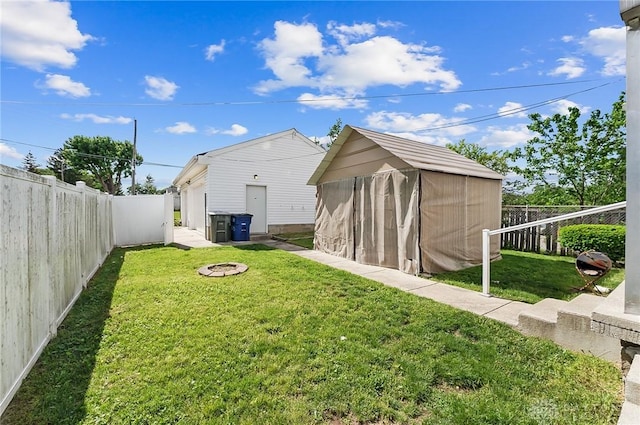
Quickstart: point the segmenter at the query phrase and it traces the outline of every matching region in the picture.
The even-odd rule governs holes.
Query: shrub
[[[564,247],[578,251],[582,251],[593,250],[605,253],[613,261],[618,261],[624,258],[625,252],[625,226],[619,225],[591,224],[579,224],[562,227],[559,232],[559,241]]]

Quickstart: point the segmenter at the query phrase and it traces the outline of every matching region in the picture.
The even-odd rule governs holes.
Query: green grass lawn
[[[572,288],[582,287],[585,283],[575,269],[575,258],[522,252],[506,250],[501,250],[502,259],[491,263],[491,278],[490,293],[498,297],[531,303],[535,303],[545,298],[552,298],[564,300],[569,300],[580,294]],[[430,279],[457,286],[482,292],[482,266],[477,266],[459,271],[443,273],[432,276]],[[618,286],[624,279],[624,269],[617,268],[610,271],[598,284],[612,289]]]
[[[491,264],[491,293],[495,296],[516,301],[535,303],[545,298],[552,298],[564,300],[570,300],[580,294],[573,289],[581,287],[585,284],[575,269],[575,258],[505,250],[501,250],[502,259]],[[433,280],[481,292],[482,288],[482,266],[477,266],[460,271],[437,274],[430,278]],[[276,235],[287,242],[309,249],[313,249],[313,232]],[[624,269],[614,268],[602,279],[597,284],[614,290],[624,279]]]
[[[506,325],[456,309],[281,251],[259,245],[183,250],[173,247],[152,247],[115,250],[92,281],[34,367],[3,417],[3,424],[353,424],[615,424],[621,404],[621,375],[615,366],[591,356],[573,353],[544,340],[525,337]],[[222,278],[203,278],[195,271],[203,265],[219,262],[244,262],[250,269],[244,274]]]

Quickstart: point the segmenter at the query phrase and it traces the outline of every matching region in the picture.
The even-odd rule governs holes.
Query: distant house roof
[[[231,145],[206,152],[200,155],[209,158],[213,158],[236,150],[245,148],[267,142],[270,140],[279,139],[290,134],[291,136],[296,138],[301,141],[303,141],[315,149],[320,153],[326,152],[325,149],[315,143],[294,128],[290,128],[290,129],[256,138]]]
[[[241,149],[247,148],[251,146],[256,145],[280,138],[289,134],[299,140],[304,142],[318,150],[318,153],[325,153],[325,149],[312,141],[294,128],[256,138],[220,148],[201,153],[193,156],[173,181],[173,184],[178,187],[185,184],[195,177],[206,171],[207,166],[211,160],[219,156]]]
[[[377,132],[361,128],[346,125],[321,162],[309,180],[308,184],[316,185],[344,144],[354,132],[358,133],[413,167],[417,169],[500,180],[504,179],[502,175],[445,147],[427,144],[392,135]]]

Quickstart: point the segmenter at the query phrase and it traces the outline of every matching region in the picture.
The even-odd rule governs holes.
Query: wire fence
[[[572,253],[558,243],[559,229],[564,226],[575,224],[603,224],[626,225],[626,207],[615,210],[537,226],[501,234],[501,248],[521,251],[541,253],[552,253],[560,255],[571,255]],[[508,227],[593,208],[593,206],[504,206],[502,210],[502,228]]]

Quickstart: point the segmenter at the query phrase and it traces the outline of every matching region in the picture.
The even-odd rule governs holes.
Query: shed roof
[[[492,170],[445,147],[427,144],[388,134],[381,133],[361,128],[346,125],[307,183],[314,186],[320,179],[351,134],[355,131],[413,167],[418,169],[499,180],[503,180],[504,176]]]

